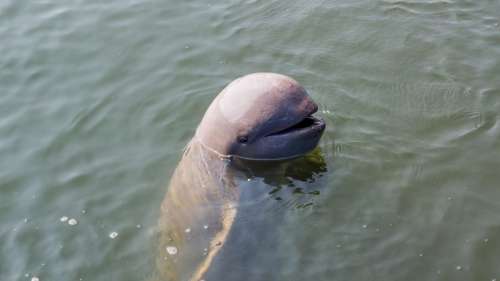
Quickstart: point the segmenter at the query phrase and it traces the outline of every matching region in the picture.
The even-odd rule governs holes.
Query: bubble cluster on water
[[[63,223],[67,222],[69,226],[74,226],[78,224],[78,221],[74,218],[70,218],[66,216],[63,216],[60,218],[60,222],[64,222]]]

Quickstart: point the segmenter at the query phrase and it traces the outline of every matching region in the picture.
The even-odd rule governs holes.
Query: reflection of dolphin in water
[[[317,106],[296,81],[283,75],[268,73],[258,73],[245,76],[232,82],[217,96],[208,109],[196,132],[195,136],[188,145],[181,161],[175,171],[165,198],[162,204],[162,215],[160,221],[160,254],[158,259],[159,279],[171,281],[183,280],[198,281],[203,279],[216,255],[225,243],[236,216],[240,194],[238,184],[251,169],[249,164],[245,169],[245,160],[281,160],[301,156],[312,150],[317,145],[325,127],[324,122],[312,116],[317,110]]]

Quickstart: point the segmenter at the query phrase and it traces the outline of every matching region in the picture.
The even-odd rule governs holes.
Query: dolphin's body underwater
[[[316,147],[325,128],[323,120],[313,117],[318,107],[308,95],[304,88],[291,78],[283,75],[271,73],[255,73],[238,78],[227,86],[210,105],[197,129],[194,137],[188,144],[181,160],[173,175],[166,195],[161,207],[161,216],[159,225],[160,241],[160,252],[157,262],[159,280],[174,281],[186,280],[191,281],[205,280],[205,276],[215,258],[227,239],[237,214],[240,193],[237,182],[243,177],[241,171],[245,161],[253,160],[261,161],[284,160],[304,155]]]

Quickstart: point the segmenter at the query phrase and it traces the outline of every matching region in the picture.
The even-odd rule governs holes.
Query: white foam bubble
[[[109,236],[111,239],[115,239],[118,235],[118,233],[116,232],[111,232],[109,235]]]

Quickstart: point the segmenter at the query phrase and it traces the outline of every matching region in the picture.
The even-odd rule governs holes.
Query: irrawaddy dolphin
[[[172,177],[168,190],[161,207],[161,215],[159,225],[159,251],[157,261],[158,274],[155,279],[169,281],[198,281],[205,280],[210,267],[227,240],[233,224],[237,218],[240,193],[238,186],[238,177],[242,177],[245,162],[257,163],[261,161],[285,160],[305,155],[316,147],[325,128],[324,120],[312,116],[318,108],[306,91],[298,82],[287,76],[271,73],[256,73],[244,76],[233,81],[216,97],[207,110],[192,140],[188,143],[181,160]]]

